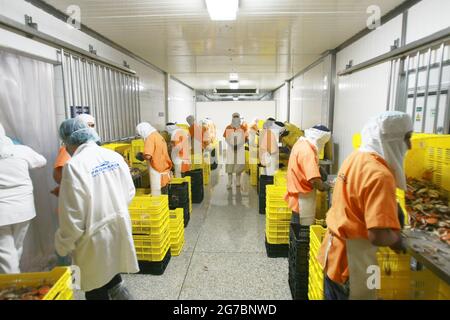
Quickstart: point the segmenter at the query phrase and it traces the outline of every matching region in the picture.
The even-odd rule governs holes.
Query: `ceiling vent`
[[[221,95],[228,95],[232,94],[243,95],[252,95],[257,94],[259,93],[257,89],[216,89],[215,88],[214,93]]]

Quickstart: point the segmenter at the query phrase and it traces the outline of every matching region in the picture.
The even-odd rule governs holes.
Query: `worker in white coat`
[[[226,167],[226,172],[228,175],[228,180],[227,189],[231,189],[232,185],[233,177],[233,173],[237,174],[236,175],[236,187],[240,187],[241,175],[245,168],[245,143],[248,138],[247,132],[242,125],[241,118],[239,113],[233,113],[232,118],[232,123],[226,127],[225,131],[223,135],[227,144]]]
[[[85,292],[87,300],[109,300],[130,299],[131,297],[124,285],[120,273],[134,273],[139,271],[137,258],[132,236],[131,224],[128,207],[135,194],[135,189],[129,169],[123,158],[117,153],[107,149],[99,147],[95,142],[98,138],[96,132],[79,119],[70,119],[63,122],[60,127],[59,134],[71,157],[64,167],[59,197],[59,215],[60,225],[55,237],[55,246],[57,253],[61,256],[72,254],[74,264],[80,267],[81,273],[81,289]]]
[[[9,273],[20,273],[19,265],[23,249],[23,244],[30,222],[36,215],[33,192],[33,185],[29,173],[30,169],[40,168],[46,166],[46,159],[27,146],[21,145],[14,145],[11,139],[7,138],[3,127],[0,123],[0,274]]]

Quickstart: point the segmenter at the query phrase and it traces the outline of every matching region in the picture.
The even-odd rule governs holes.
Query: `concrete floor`
[[[136,299],[172,300],[181,299],[203,300],[212,299],[236,300],[251,299],[291,299],[288,283],[288,262],[286,258],[268,259],[265,250],[265,216],[258,213],[258,197],[255,187],[249,187],[247,182],[238,191],[235,186],[231,191],[226,189],[226,174],[219,169],[212,172],[210,185],[205,186],[205,200],[200,204],[194,205],[189,224],[185,230],[185,245],[180,256],[172,258],[164,274],[159,276],[132,274],[123,276],[127,286]],[[84,295],[79,291],[75,297],[83,299]]]

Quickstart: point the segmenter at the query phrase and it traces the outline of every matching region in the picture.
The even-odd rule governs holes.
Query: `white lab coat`
[[[29,170],[46,166],[46,159],[29,147],[21,145],[9,145],[12,156],[0,160],[0,227],[19,223],[31,220],[36,216],[34,201],[32,181],[29,174]]]
[[[93,141],[80,146],[64,168],[59,197],[59,211],[60,225],[55,237],[55,247],[59,256],[65,256],[72,252],[74,264],[79,266],[81,271],[81,290],[88,291],[104,286],[116,275],[120,273],[134,273],[139,271],[137,259],[133,241],[128,205],[135,194],[135,188],[127,165],[119,154],[98,146]]]

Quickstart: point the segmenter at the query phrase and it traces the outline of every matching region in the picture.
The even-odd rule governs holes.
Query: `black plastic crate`
[[[265,242],[266,252],[268,257],[271,258],[288,258],[289,246],[288,244],[270,244],[267,242],[267,238],[266,237]]]
[[[188,205],[185,205],[183,209],[184,213],[183,218],[184,216],[184,228],[186,228],[190,220],[189,205],[189,203],[186,204]]]
[[[138,262],[140,271],[138,272],[141,274],[162,275],[165,271],[171,259],[171,253],[170,248],[162,261],[158,262],[149,261],[145,261],[139,260]]]
[[[197,170],[192,170],[185,173],[183,173],[183,177],[188,176],[192,177],[191,178],[191,184],[192,202],[195,203],[200,203],[203,201],[204,197],[203,175],[203,170],[201,169],[195,169]]]
[[[259,189],[260,187],[259,194],[259,213],[261,214],[265,214],[266,204],[266,186],[268,185],[272,185],[274,182],[274,178],[273,176],[261,175],[260,178]]]
[[[309,240],[310,236],[309,232],[310,228],[309,226],[302,226],[298,224],[292,224],[291,222],[289,237],[289,254],[288,258],[289,262],[289,284],[292,296],[294,300],[308,300],[308,288],[309,266]]]

